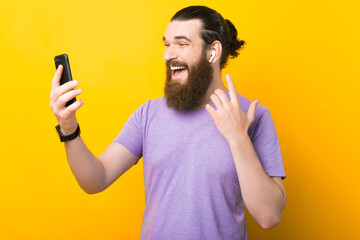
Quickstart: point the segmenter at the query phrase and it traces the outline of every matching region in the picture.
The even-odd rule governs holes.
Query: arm
[[[254,218],[263,228],[268,229],[275,227],[280,223],[281,215],[286,203],[286,193],[280,177],[269,177],[263,168],[251,142],[250,138],[246,135],[245,137],[237,139],[239,140],[230,145],[240,185],[243,198],[246,206],[250,213]]]
[[[66,142],[65,145],[67,159],[72,172],[81,188],[87,193],[90,194],[101,192],[107,188],[117,179],[134,165],[138,159],[138,158],[120,144],[115,143],[111,143],[101,155],[97,157],[91,153],[84,143],[81,137],[77,137],[76,139]]]
[[[248,136],[247,132],[250,125],[254,118],[256,107],[259,101],[254,101],[249,107],[248,111],[245,115],[238,100],[236,90],[230,76],[228,74],[226,77],[229,89],[230,101],[222,90],[217,89],[211,98],[217,109],[212,108],[208,103],[205,108],[209,113],[218,129],[228,142],[231,149],[244,201],[249,211],[256,221],[264,228],[268,229],[276,226],[280,222],[281,214],[286,202],[286,195],[285,190],[280,178],[273,178],[269,177],[263,168]]]
[[[78,137],[70,141],[65,142],[65,146],[68,163],[77,181],[82,189],[88,193],[96,193],[104,190],[114,182],[119,177],[136,163],[137,157],[120,144],[115,143],[111,143],[105,151],[99,157],[95,157],[86,146],[81,137]],[[67,101],[80,94],[82,90],[74,89],[78,85],[78,81],[70,81],[60,86],[60,80],[62,72],[62,66],[60,65],[56,72],[52,83],[52,87],[50,95],[51,100],[50,105],[56,117],[61,129],[62,133],[66,135],[70,134],[76,130],[78,123],[75,116],[76,111],[83,105],[83,100],[77,101],[67,107],[65,105]]]

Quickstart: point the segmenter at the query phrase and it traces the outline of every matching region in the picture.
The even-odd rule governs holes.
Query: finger
[[[260,101],[258,100],[255,101],[251,103],[247,112],[248,113],[246,113],[249,124],[250,125],[254,119],[254,115],[255,115],[256,108],[258,105]]]
[[[212,94],[210,97],[214,104],[215,104],[216,108],[216,110],[218,110],[222,109],[223,105],[222,107],[222,103],[219,98],[216,94]]]
[[[219,98],[224,106],[228,106],[229,102],[228,98],[223,90],[219,89],[217,89],[216,88],[215,93]]]
[[[60,81],[63,71],[63,66],[61,65],[59,65],[55,73],[54,77],[52,81],[52,90],[58,88],[56,87],[60,86]]]
[[[74,80],[72,81],[66,82],[66,83],[61,85],[52,91],[51,96],[49,97],[51,97],[53,101],[57,101],[58,98],[65,93],[73,89],[77,86],[78,86],[78,81]]]
[[[239,102],[236,89],[232,79],[229,73],[228,75],[227,73],[226,78],[226,79],[229,90],[230,101],[233,103],[238,104]]]
[[[65,109],[70,112],[74,112],[78,110],[84,103],[84,101],[83,100],[79,100],[75,102],[70,105]]]
[[[59,108],[64,108],[66,103],[75,97],[81,94],[81,89],[76,89],[67,92],[59,97],[56,102],[56,106]]]
[[[206,103],[205,108],[213,119],[215,119],[217,113],[215,109],[209,104],[207,104]]]

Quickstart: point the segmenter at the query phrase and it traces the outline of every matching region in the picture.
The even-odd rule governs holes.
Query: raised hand
[[[67,82],[60,86],[60,81],[63,70],[63,66],[60,64],[57,70],[52,81],[52,85],[50,95],[50,106],[54,113],[61,128],[61,132],[65,135],[71,134],[71,133],[75,132],[78,124],[75,116],[76,112],[83,104],[83,100],[79,100],[73,103],[67,107],[65,105],[68,101],[77,96],[81,93],[81,89],[73,89],[78,86],[78,81],[75,80]]]
[[[216,126],[220,132],[230,144],[237,141],[239,138],[247,136],[247,131],[251,123],[254,119],[255,111],[258,104],[259,104],[259,99],[251,103],[246,114],[241,108],[236,91],[235,86],[229,74],[227,74],[226,79],[229,90],[230,101],[223,90],[217,89],[210,97],[217,109],[215,110],[209,103],[205,107],[206,109],[211,116]]]

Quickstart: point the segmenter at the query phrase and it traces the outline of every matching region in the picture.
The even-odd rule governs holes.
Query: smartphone
[[[69,59],[67,54],[63,54],[61,55],[55,56],[54,60],[55,62],[56,70],[60,64],[63,66],[63,72],[60,81],[60,85],[72,80],[72,77],[70,68]],[[76,102],[76,98],[73,98],[64,105],[67,106],[68,106],[73,103]]]

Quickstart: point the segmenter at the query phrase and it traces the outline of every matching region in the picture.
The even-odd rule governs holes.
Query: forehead
[[[171,21],[168,25],[164,36],[167,41],[172,41],[177,36],[184,36],[188,38],[192,41],[199,41],[201,40],[200,35],[200,30],[202,26],[201,20],[197,19],[193,19],[195,20],[177,21]]]

